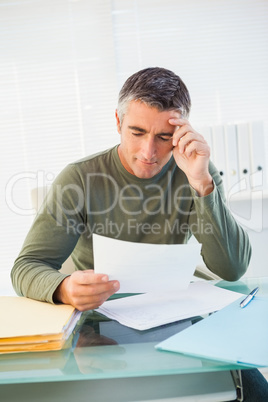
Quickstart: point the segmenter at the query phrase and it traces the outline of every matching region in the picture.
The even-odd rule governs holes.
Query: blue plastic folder
[[[156,349],[185,354],[201,358],[251,366],[268,366],[268,297],[257,296],[244,308],[240,308],[240,303],[244,298],[244,296],[226,307],[177,334],[156,345]]]

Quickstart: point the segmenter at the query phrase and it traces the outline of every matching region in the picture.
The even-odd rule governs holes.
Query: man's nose
[[[146,138],[143,144],[143,157],[147,159],[148,160],[150,160],[155,156],[156,152],[156,147],[154,138]]]

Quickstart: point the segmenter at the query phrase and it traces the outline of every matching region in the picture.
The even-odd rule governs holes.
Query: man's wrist
[[[189,183],[191,186],[195,191],[197,195],[197,196],[201,197],[209,195],[214,189],[214,183],[211,175],[209,175],[209,176],[201,181],[189,181]]]
[[[66,288],[67,283],[69,279],[69,276],[65,278],[64,279],[58,286],[54,292],[53,297],[53,298],[54,303],[59,303],[68,304],[68,301],[66,295],[67,295]]]

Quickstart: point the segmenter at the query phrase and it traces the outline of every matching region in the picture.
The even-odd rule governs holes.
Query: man
[[[180,78],[171,71],[160,68],[149,68],[137,72],[126,81],[120,92],[116,118],[117,129],[121,138],[119,146],[71,164],[65,168],[55,181],[42,208],[38,214],[12,270],[11,276],[14,287],[17,293],[34,299],[71,304],[81,311],[97,308],[121,287],[117,280],[112,281],[104,274],[95,274],[92,244],[92,232],[124,240],[160,244],[186,243],[192,234],[202,245],[202,257],[210,270],[226,280],[237,280],[244,274],[250,261],[251,249],[247,234],[236,222],[226,207],[221,177],[209,160],[210,154],[209,146],[201,135],[192,128],[188,120],[191,104],[188,90]],[[266,381],[256,369],[243,372],[246,400],[251,401],[264,400],[268,394]],[[68,276],[57,271],[71,253],[77,270]]]
[[[161,68],[147,68],[131,76],[121,89],[116,114],[117,129],[121,138],[119,146],[76,162],[66,167],[56,180],[26,239],[21,252],[14,265],[11,275],[14,287],[18,294],[41,300],[71,304],[81,311],[97,308],[120,288],[118,281],[112,281],[104,274],[94,274],[94,266],[92,244],[92,232],[128,241],[165,244],[186,243],[193,233],[202,246],[202,256],[208,268],[225,280],[236,280],[244,274],[249,263],[251,252],[248,236],[236,222],[225,205],[221,176],[209,161],[210,153],[209,146],[201,135],[193,129],[187,119],[191,104],[189,93],[181,79],[171,71]],[[71,253],[77,270],[69,276],[58,272],[62,264]]]

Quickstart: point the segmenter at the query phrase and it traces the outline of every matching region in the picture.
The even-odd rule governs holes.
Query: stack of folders
[[[30,299],[23,297],[2,296],[0,299],[0,353],[6,353],[29,352],[59,350],[65,347],[82,313],[78,311],[72,306],[68,305],[55,305]]]

